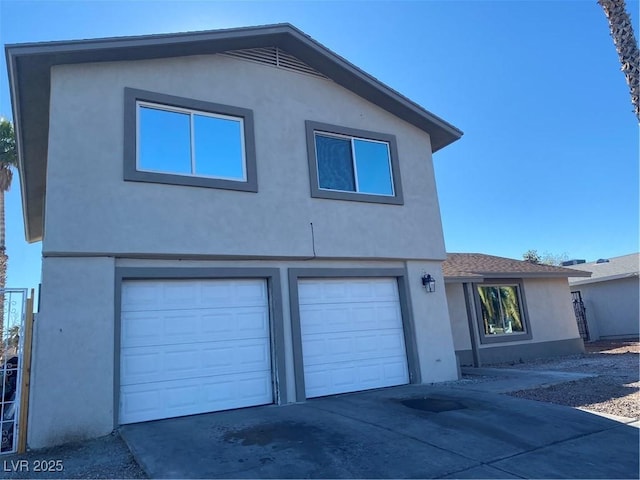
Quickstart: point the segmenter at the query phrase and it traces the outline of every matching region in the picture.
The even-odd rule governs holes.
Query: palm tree
[[[627,83],[630,89],[632,103],[636,117],[640,120],[640,54],[631,23],[624,0],[598,0],[598,2],[603,9],[609,23],[610,32],[614,42],[621,64],[621,68],[626,78]]]
[[[5,192],[9,190],[13,176],[11,168],[17,166],[17,158],[15,136],[13,125],[6,119],[0,117],[0,339],[2,342],[0,354],[0,358],[4,357],[4,315],[5,311],[4,300],[4,289],[6,285],[7,268],[8,256],[6,255],[5,234],[5,211],[4,198]]]
[[[15,136],[14,129],[12,123],[5,119],[0,117],[0,254],[3,258],[2,266],[0,264],[0,289],[5,287],[6,277],[6,256],[5,233],[5,216],[4,195],[10,188],[13,176],[12,167],[17,167],[17,158]]]

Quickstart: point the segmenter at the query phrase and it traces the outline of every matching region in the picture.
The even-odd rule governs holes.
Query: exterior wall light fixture
[[[429,274],[424,273],[421,279],[422,280],[422,284],[424,287],[426,291],[430,293],[435,291],[435,279]]]

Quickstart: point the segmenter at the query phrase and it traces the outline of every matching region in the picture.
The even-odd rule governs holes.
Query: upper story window
[[[131,89],[125,89],[125,180],[132,180],[248,191],[257,191],[257,186],[252,112],[246,109]]]
[[[313,197],[382,203],[403,204],[395,136],[306,121],[309,163],[311,178],[311,191]]]
[[[138,160],[137,165],[139,170],[218,178],[246,181],[246,174],[244,147],[243,118],[233,117],[167,107],[138,101]]]

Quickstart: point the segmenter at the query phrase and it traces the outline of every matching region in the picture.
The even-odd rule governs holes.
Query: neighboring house
[[[567,278],[576,272],[567,268],[539,264],[476,253],[449,253],[443,267],[449,311],[455,350],[460,364],[464,366],[503,362],[517,362],[535,358],[584,352],[583,342],[579,335],[571,301]],[[588,272],[581,272],[582,277],[590,276]]]
[[[572,269],[593,272],[590,278],[573,277],[569,278],[570,289],[578,301],[582,300],[585,307],[585,312],[588,329],[589,340],[638,337],[640,320],[640,287],[639,274],[640,254],[636,253],[622,256],[569,266]]]
[[[40,309],[35,324],[28,439],[33,448],[107,434],[121,424],[263,404],[299,402],[311,397],[410,383],[428,383],[458,378],[441,266],[446,257],[431,154],[461,138],[462,132],[386,86],[288,24],[281,25],[180,34],[14,45],[6,47],[18,145],[26,235],[29,241],[42,240],[43,259]],[[534,326],[534,337],[575,340],[574,330],[549,335]],[[428,273],[436,282],[435,292],[429,294],[421,281]]]

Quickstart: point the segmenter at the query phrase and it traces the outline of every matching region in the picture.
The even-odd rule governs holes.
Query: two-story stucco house
[[[291,25],[281,25],[180,34],[16,45],[6,47],[18,144],[27,240],[44,242],[40,306],[35,329],[28,440],[32,448],[108,433],[121,424],[256,405],[298,402],[308,398],[379,387],[456,379],[457,369],[441,266],[446,257],[431,154],[459,139],[463,133],[344,60]],[[429,292],[421,280],[429,274],[436,282],[435,292]]]

